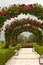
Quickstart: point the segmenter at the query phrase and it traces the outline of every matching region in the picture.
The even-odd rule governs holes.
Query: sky
[[[43,5],[43,0],[0,0],[0,7],[7,6],[8,7],[10,5],[15,3],[16,4],[27,4],[38,3],[42,5]]]
[[[32,4],[37,3],[42,5],[43,7],[43,0],[0,0],[0,6],[1,8],[5,7],[9,7],[9,5],[16,4]],[[36,17],[32,16],[31,17],[28,13],[27,17],[26,15],[22,15],[22,14],[18,16],[18,19],[30,17],[37,19]],[[2,30],[2,32],[0,36],[0,40],[3,40],[1,39],[5,40],[4,34]],[[29,32],[23,32],[22,34],[28,37],[30,34]],[[4,24],[10,24],[8,23],[10,21],[10,22],[15,19],[10,19],[12,20],[7,20],[7,22],[7,23]]]

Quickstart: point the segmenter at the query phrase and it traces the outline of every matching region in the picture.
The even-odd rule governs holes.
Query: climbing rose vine
[[[40,29],[43,30],[43,23],[40,22],[35,20],[33,20],[28,18],[27,19],[25,19],[24,18],[19,20],[17,19],[17,20],[10,23],[10,25],[7,24],[5,28],[4,32],[6,40],[8,41],[10,37],[11,38],[12,36],[15,36],[18,33],[18,31],[20,31],[21,30],[21,32],[26,31],[25,29],[21,29],[22,28],[22,26],[26,26],[27,25],[27,26],[30,26],[29,28],[27,27],[28,28],[28,31],[32,32],[33,33],[35,32],[37,34],[36,32],[38,30],[38,35],[42,35],[40,34],[41,32]],[[15,34],[15,35],[12,34]],[[39,28],[41,28],[39,29]],[[36,30],[34,31],[34,30]],[[20,27],[21,27],[21,28]],[[20,28],[20,29],[19,29]]]
[[[28,13],[32,15],[34,15],[38,17],[38,19],[43,19],[43,7],[40,5],[36,4],[24,5],[26,4],[17,5],[15,4],[10,6],[8,7],[9,8],[5,7],[1,9],[0,10],[0,28],[1,28],[6,20],[9,19],[16,17],[18,17],[16,16],[22,13],[24,14],[28,14]],[[36,13],[37,13],[37,14],[36,15]]]

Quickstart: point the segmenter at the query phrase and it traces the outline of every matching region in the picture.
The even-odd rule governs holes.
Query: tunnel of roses
[[[42,28],[41,23],[37,22],[36,20],[32,20],[31,18],[31,21],[28,17],[27,19],[22,19],[14,21],[11,23],[9,24],[11,25],[6,25],[5,31],[4,29],[6,41],[10,44],[15,45],[16,42],[17,44],[17,38],[20,33],[26,31],[32,32],[36,37],[36,41],[40,46],[42,42],[41,39],[42,41]]]
[[[40,46],[42,44],[42,40],[43,34],[42,35],[43,27],[43,21],[42,23],[38,21],[27,18],[28,19],[24,19],[16,20],[11,23],[9,24],[11,25],[6,25],[5,27],[4,34],[5,32],[5,37],[6,45],[10,46],[8,45],[10,44],[15,45],[16,42],[17,44],[17,37],[21,32],[28,31],[33,33],[36,37],[36,41]],[[43,20],[43,7],[40,5],[36,4],[24,5],[26,4],[18,5],[15,4],[8,7],[9,8],[6,7],[1,9],[0,12],[0,31],[3,25],[6,20],[10,20],[12,18],[17,17],[17,15],[20,15],[22,13],[27,15],[28,13],[32,15],[37,16],[37,18]],[[36,13],[37,13],[37,14],[36,15]]]

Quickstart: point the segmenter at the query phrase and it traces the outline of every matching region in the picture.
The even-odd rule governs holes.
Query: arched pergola
[[[43,21],[42,23],[38,21],[34,20],[31,19],[31,21],[28,17],[27,19],[23,19],[14,21],[9,25],[6,25],[6,27],[4,31],[5,32],[5,36],[6,42],[11,43],[10,41],[15,41],[12,39],[16,39],[18,34],[19,34],[23,31],[22,30],[31,32],[36,35],[37,41],[40,45],[41,41],[39,40],[42,40],[43,34],[42,36],[43,26]],[[6,20],[10,20],[12,18],[16,17],[22,13],[24,14],[28,14],[28,13],[32,15],[37,16],[38,19],[43,19],[43,7],[40,5],[36,4],[24,5],[26,4],[17,5],[15,4],[8,7],[9,8],[6,7],[1,9],[0,12],[0,27],[1,29],[3,25]],[[36,15],[36,13],[37,13],[37,14]]]
[[[6,27],[4,31],[5,32],[5,36],[6,40],[9,44],[14,42],[14,40],[17,41],[17,37],[21,32],[28,31],[33,33],[36,37],[37,41],[35,41],[41,45],[42,42],[39,40],[42,40],[42,31],[43,29],[41,23],[35,20],[33,20],[28,18],[26,19],[22,19],[13,21],[10,25],[6,25]]]
[[[24,5],[26,4],[17,5],[15,4],[10,6],[8,7],[9,8],[5,7],[1,9],[0,10],[0,28],[1,28],[6,20],[10,20],[12,18],[16,17],[22,13],[24,14],[28,14],[29,12],[29,14],[37,16],[38,19],[43,19],[43,7],[40,5],[36,4]],[[37,14],[36,15],[36,13],[37,13]]]

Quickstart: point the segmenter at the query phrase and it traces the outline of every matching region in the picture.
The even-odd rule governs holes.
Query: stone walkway
[[[39,55],[34,51],[33,53],[32,48],[21,48],[18,52],[18,56],[16,56],[14,55],[10,60],[9,59],[5,65],[40,65],[39,62]]]

